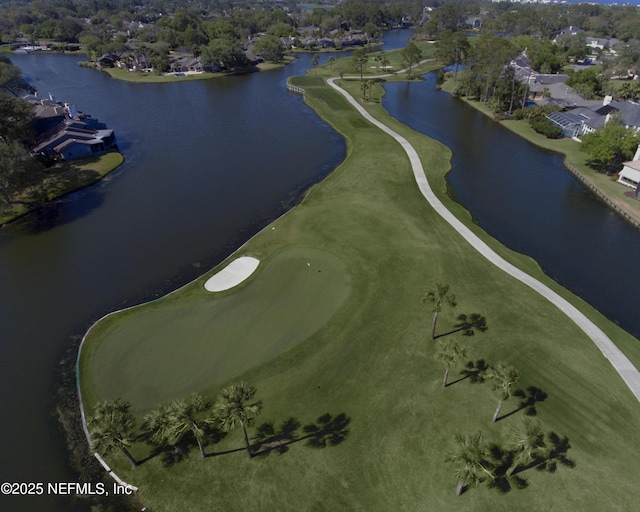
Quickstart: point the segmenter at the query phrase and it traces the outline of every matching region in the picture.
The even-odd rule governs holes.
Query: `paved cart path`
[[[328,80],[329,85],[343,95],[364,118],[395,139],[402,147],[408,156],[411,164],[415,179],[422,194],[439,215],[445,220],[459,233],[481,254],[493,264],[539,293],[555,305],[589,336],[618,373],[638,400],[640,402],[640,373],[632,363],[604,332],[573,305],[542,283],[508,262],[496,253],[475,234],[452,214],[434,194],[428,182],[420,159],[414,148],[406,139],[372,116],[347,92],[335,83],[338,78],[332,78]]]

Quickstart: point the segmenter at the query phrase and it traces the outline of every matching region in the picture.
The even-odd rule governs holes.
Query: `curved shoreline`
[[[544,284],[505,260],[494,251],[446,208],[433,192],[428,182],[418,154],[410,143],[406,139],[372,116],[347,92],[335,83],[336,78],[327,79],[329,85],[345,97],[350,104],[368,121],[393,138],[399,143],[409,158],[416,182],[422,194],[436,212],[454,229],[478,252],[486,259],[505,272],[537,292],[548,300],[569,317],[594,343],[608,360],[632,392],[638,401],[640,401],[640,373],[626,356],[601,329],[574,306]]]
[[[497,122],[513,133],[537,147],[562,155],[562,159],[563,167],[569,172],[610,209],[634,227],[640,230],[640,215],[622,201],[616,201],[615,198],[606,192],[586,174],[576,166],[580,163],[575,161],[570,161],[570,155],[561,148],[554,147],[554,142],[566,140],[568,139],[550,139],[538,134],[533,134],[533,137],[526,136],[519,130],[515,128],[517,123],[523,123],[526,121],[508,120],[498,121],[495,117],[485,109],[479,107],[477,101],[468,99],[463,97],[457,97],[462,101],[490,119]],[[446,86],[440,89],[453,97],[452,91]],[[594,170],[594,176],[602,176]]]
[[[60,199],[79,190],[89,187],[101,181],[118,168],[125,162],[125,158],[123,154],[118,151],[116,152],[109,152],[97,158],[103,158],[111,154],[117,153],[120,157],[114,165],[106,167],[103,171],[99,172],[96,178],[81,184],[78,186],[73,186],[63,190],[58,194],[54,196],[36,204],[28,205],[25,209],[14,214],[8,214],[6,218],[0,217],[0,229],[4,226],[41,208],[52,202]]]
[[[123,474],[129,479],[135,481],[137,481],[140,486],[144,489],[149,491],[150,495],[152,494],[152,490],[155,493],[159,493],[160,499],[164,498],[166,500],[166,494],[162,494],[161,490],[157,488],[148,486],[146,485],[150,484],[149,479],[153,477],[153,475],[146,474],[144,471],[140,474],[135,474],[128,470],[125,470],[123,466],[122,469],[122,474]],[[407,187],[412,187],[412,183],[411,182],[410,177],[406,172],[406,162],[403,158],[403,162],[402,169],[403,169],[402,173],[405,178],[402,182],[406,182]],[[462,241],[459,241],[458,237],[456,235],[452,234],[449,235],[450,231],[450,229],[448,226],[443,230],[448,232],[447,235],[457,239],[456,244],[462,246],[466,245],[466,243]],[[414,201],[413,202],[414,206],[422,207],[418,205],[424,204],[423,203],[423,199],[420,197],[416,197]],[[617,380],[617,376],[611,375],[612,382],[613,381],[615,381],[616,388],[624,389],[624,386],[620,386]],[[631,402],[632,401],[628,401],[629,403],[629,408],[634,407],[635,407],[635,401]],[[597,364],[598,368],[602,368],[602,361],[598,359]],[[191,481],[193,474],[188,475],[188,479],[184,479],[183,483],[184,485],[184,481]],[[473,253],[471,251],[465,250],[465,255],[469,254],[467,255],[473,256]],[[430,215],[429,217],[432,223],[435,224],[437,223],[433,222],[436,219]],[[412,189],[413,193],[409,194],[413,197],[416,196],[415,191],[416,193],[415,189]],[[305,500],[309,499],[313,495],[305,495]],[[325,386],[323,383],[322,389],[323,389],[322,393],[326,393],[328,392],[323,390],[325,390]],[[420,385],[421,387],[424,383],[422,377],[420,381]],[[364,492],[370,493],[371,489],[365,489]],[[294,208],[293,208],[284,213],[288,213],[295,210],[294,209]],[[475,258],[472,257],[468,259],[482,260],[483,259]],[[184,495],[184,488],[183,488],[179,492]],[[389,144],[391,145],[395,144],[394,142],[390,140]],[[194,281],[204,277],[202,275],[197,278]],[[596,353],[590,351],[590,355],[592,356]],[[242,510],[242,508],[235,508],[232,510]],[[425,205],[424,210],[426,211],[429,207]],[[436,179],[440,176],[439,172],[436,176]],[[590,349],[592,348],[588,345],[584,348],[588,348]],[[205,508],[198,508],[198,510],[205,510]],[[424,464],[424,460],[423,459],[420,463],[420,464]],[[350,244],[353,243],[353,240],[349,240]],[[438,387],[440,383],[440,380],[437,381]],[[310,92],[309,96],[313,98],[313,96]],[[442,442],[440,442],[440,446],[444,446]],[[433,181],[433,178],[432,180],[433,183],[438,183],[437,181]],[[355,114],[349,117],[354,117],[357,115]],[[442,224],[438,220],[437,224]],[[403,468],[407,467],[403,464],[402,468]],[[208,508],[212,505],[208,504],[207,506]],[[504,279],[504,281],[509,281],[511,280]],[[422,154],[424,159],[424,151]],[[267,227],[271,227],[270,223]],[[542,298],[539,302],[543,302]],[[320,386],[318,386],[318,390],[320,390]],[[229,507],[229,511],[233,508]],[[441,168],[437,167],[438,171]],[[237,249],[234,253],[234,254],[237,253]],[[352,473],[355,474],[359,474],[356,472]],[[149,499],[150,503],[153,500]],[[261,230],[260,233],[264,231],[265,230]],[[157,482],[150,482],[155,484]],[[333,93],[329,93],[329,94],[334,95]],[[343,134],[348,132],[342,132]],[[396,152],[399,154],[400,152],[401,151]],[[520,288],[519,284],[517,288]],[[197,476],[200,476],[199,472]],[[178,490],[174,491],[178,493]],[[209,502],[213,504],[213,501]],[[584,341],[588,343],[585,339]],[[336,391],[332,389],[331,391]],[[165,500],[165,505],[167,502],[167,500],[166,502]],[[315,390],[315,384],[313,387],[314,387]],[[317,111],[315,108],[313,109]],[[396,153],[394,150],[394,154]],[[526,290],[522,290],[520,291],[524,291]],[[533,295],[535,294],[531,294],[529,295]],[[384,372],[382,373],[386,375]],[[547,389],[545,385],[545,389]],[[263,477],[263,481],[265,480]],[[179,508],[175,509],[178,510]],[[384,510],[384,507],[383,509],[380,510]],[[418,147],[417,144],[416,147]],[[409,188],[406,189],[409,190]],[[488,242],[491,243],[491,241]],[[197,285],[200,286],[200,284]],[[566,324],[569,325],[569,323]],[[438,389],[440,389],[439,386]],[[403,133],[405,132],[400,132]],[[427,161],[426,159],[425,162]],[[172,293],[174,292],[169,292]],[[406,388],[401,388],[404,389]],[[308,402],[311,403],[313,402]],[[220,461],[222,460],[221,458]],[[356,497],[357,499],[357,494]],[[263,503],[265,502],[260,502]],[[296,502],[291,502],[294,503]],[[451,508],[453,507],[448,507]],[[195,507],[194,510],[196,509]]]

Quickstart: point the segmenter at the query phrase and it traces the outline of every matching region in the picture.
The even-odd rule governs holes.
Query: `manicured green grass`
[[[277,63],[269,62],[265,62],[258,64],[257,68],[261,71],[268,71],[276,69],[280,69],[295,60],[295,57],[289,55],[285,55],[283,61]]]
[[[201,80],[219,77],[228,76],[226,73],[206,73],[182,76],[169,76],[152,73],[129,72],[123,69],[117,68],[103,68],[100,70],[108,74],[113,78],[126,81],[140,83],[167,83],[185,81]]]
[[[305,425],[325,413],[347,415],[350,420],[344,441],[332,448],[308,448],[303,441],[291,444],[287,453],[250,458],[242,451],[201,459],[194,448],[186,459],[166,469],[158,456],[134,469],[117,453],[107,460],[122,478],[140,487],[141,502],[152,509],[165,511],[256,510],[305,511],[446,511],[633,510],[640,499],[635,477],[640,469],[640,405],[593,343],[549,303],[484,260],[431,209],[415,185],[408,160],[396,142],[361,119],[343,98],[326,86],[321,78],[308,77],[294,80],[306,90],[306,102],[346,137],[348,151],[344,163],[310,192],[301,204],[255,237],[239,251],[273,264],[292,251],[316,250],[331,254],[347,272],[349,294],[324,325],[284,352],[272,351],[274,358],[233,377],[253,382],[265,407],[259,420],[280,423],[292,416]],[[507,361],[519,368],[523,376],[517,387],[539,386],[549,397],[535,407],[545,433],[554,432],[570,441],[566,456],[576,464],[573,469],[560,465],[555,473],[530,469],[520,474],[530,486],[504,493],[483,485],[456,498],[456,479],[444,459],[454,444],[454,434],[483,431],[487,438],[502,443],[506,429],[520,422],[521,411],[495,424],[489,423],[497,402],[488,385],[462,380],[443,390],[441,384],[444,368],[433,359],[435,344],[429,338],[431,314],[421,300],[425,290],[438,282],[449,283],[459,302],[456,311],[443,311],[438,324],[439,335],[454,330],[457,313],[485,315],[489,330],[474,336],[450,335],[468,347],[470,360]],[[499,252],[564,295],[592,317],[624,349],[640,361],[639,342],[547,278],[530,258],[511,252],[473,226],[469,214],[446,196],[444,175],[449,170],[450,152],[442,145],[391,120],[377,102],[365,106],[411,142],[420,155],[434,191],[447,206]],[[123,318],[122,327],[162,307],[168,320],[156,329],[171,329],[180,301],[170,296]],[[268,266],[226,297],[259,295]],[[177,293],[195,308],[212,299],[201,293],[202,279]],[[88,382],[95,337],[89,334],[80,361],[80,381]],[[242,447],[242,435],[235,432],[206,450],[217,453]],[[221,387],[213,370],[209,382],[201,387],[212,396]],[[283,267],[282,279],[294,278],[292,293],[298,293],[294,270]],[[261,345],[259,340],[241,352],[248,358]],[[518,407],[514,398],[504,405],[505,414]],[[134,451],[140,459],[150,452],[142,445]],[[346,85],[357,95],[361,87],[357,81]],[[114,365],[111,380],[123,378]],[[248,316],[244,322],[262,321]]]
[[[42,206],[48,202],[59,197],[90,185],[98,181],[121,165],[124,160],[123,155],[116,151],[111,151],[103,155],[75,161],[67,161],[61,162],[50,168],[43,171],[39,185],[25,191],[20,195],[14,198],[15,202],[10,205],[0,205],[0,225],[5,224]]]
[[[250,280],[234,291],[215,293],[206,292],[202,278],[198,283],[148,307],[129,310],[103,320],[92,334],[91,354],[86,354],[87,366],[82,368],[84,379],[83,397],[89,406],[97,397],[112,399],[120,397],[128,401],[138,410],[150,408],[169,398],[179,398],[208,387],[223,384],[236,376],[273,359],[281,353],[305,340],[326,324],[345,301],[350,291],[350,275],[343,262],[333,254],[312,248],[297,247],[289,249],[274,247],[274,254],[268,255]]]
[[[375,51],[368,54],[368,60],[363,71],[363,78],[389,73],[396,72],[407,67],[403,62],[399,51],[388,52],[380,51]],[[350,56],[340,59],[330,66],[326,64],[317,68],[317,75],[329,77],[338,75],[341,71],[344,76],[354,76],[359,75],[359,71],[353,67],[353,61]],[[435,52],[435,45],[422,41],[417,41],[414,43],[422,51],[422,60],[433,59]],[[430,62],[419,66],[415,65],[411,69],[412,78],[418,79],[420,74],[425,73],[435,68],[434,63]],[[389,61],[389,69],[383,69],[378,66],[375,57],[383,54]],[[403,73],[400,78],[406,79],[406,73]]]

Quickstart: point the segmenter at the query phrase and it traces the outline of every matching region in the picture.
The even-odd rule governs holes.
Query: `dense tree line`
[[[34,119],[34,114],[32,106],[19,97],[34,90],[23,78],[18,68],[14,66],[8,58],[0,55],[0,208],[12,205],[20,194],[35,184],[42,166],[39,162],[31,157],[28,149],[33,141],[34,133],[33,125]]]
[[[349,30],[361,30],[370,37],[378,37],[382,30],[397,26],[405,20],[420,20],[423,6],[420,1],[394,1],[348,0],[339,5],[304,12],[292,1],[287,3],[242,1],[206,0],[197,4],[176,1],[150,0],[116,2],[111,0],[40,0],[30,2],[13,2],[0,6],[0,42],[13,42],[19,37],[26,37],[29,41],[50,40],[62,43],[81,44],[83,51],[96,61],[103,54],[120,54],[132,51],[143,54],[147,63],[159,72],[166,71],[169,63],[167,56],[170,50],[184,49],[196,56],[201,55],[224,68],[237,69],[248,64],[243,54],[247,48],[247,42],[253,35],[266,33],[276,38],[291,36],[299,43],[297,27],[314,27],[316,37],[331,33],[341,36]],[[265,59],[276,62],[281,61],[284,48],[270,39],[258,47]]]
[[[288,4],[264,2],[259,3],[206,0],[195,5],[177,1],[147,0],[136,1],[126,0],[117,2],[108,0],[41,0],[41,1],[9,3],[1,6],[0,36],[3,41],[11,42],[20,34],[33,39],[51,39],[68,42],[79,42],[81,37],[86,35],[109,36],[115,31],[128,30],[131,22],[139,22],[153,27],[141,30],[140,37],[162,41],[172,46],[197,47],[219,37],[244,39],[249,35],[266,32],[276,35],[288,26],[316,26],[326,31],[337,29],[367,28],[372,31],[397,26],[404,19],[420,20],[423,4],[417,1],[383,2],[356,0],[348,0],[332,9],[315,9],[309,12],[300,10],[293,1]]]

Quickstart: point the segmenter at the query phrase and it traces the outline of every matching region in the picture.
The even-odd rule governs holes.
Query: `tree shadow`
[[[315,448],[324,448],[328,446],[336,446],[342,443],[346,438],[349,433],[348,426],[352,420],[343,413],[333,416],[327,413],[318,418],[316,422],[304,426],[303,430],[307,435],[303,437],[307,440],[306,445]]]
[[[280,454],[283,454],[289,451],[289,445],[299,439],[299,435],[298,430],[302,424],[296,419],[292,417],[283,423],[279,429],[276,428],[273,422],[266,422],[258,426],[254,438],[256,442],[252,446],[252,452],[256,455],[266,455],[274,451]]]
[[[482,332],[484,332],[488,330],[485,317],[477,313],[473,313],[468,315],[464,314],[457,315],[458,323],[454,325],[454,329],[448,332],[435,336],[435,339],[453,334],[459,332],[460,332],[465,336],[473,336],[476,330]]]
[[[483,383],[485,380],[487,372],[490,367],[484,359],[480,359],[475,362],[471,361],[467,362],[466,368],[459,373],[464,376],[461,380],[468,378],[470,379],[472,383]],[[453,381],[452,383],[459,382],[457,381]]]
[[[447,383],[445,387],[453,386],[452,385],[467,379],[471,377],[469,375],[465,375],[465,376],[459,378],[455,380],[447,382]]]
[[[571,447],[567,437],[561,437],[554,432],[549,432],[548,437],[550,444],[548,453],[544,460],[535,466],[537,471],[547,471],[554,474],[560,464],[571,469],[576,468],[576,463],[567,457],[567,452]]]
[[[255,437],[256,443],[252,445],[252,452],[256,455],[267,455],[274,451],[280,454],[287,453],[291,444],[306,440],[305,445],[314,448],[325,448],[329,446],[336,446],[344,441],[349,432],[348,426],[352,420],[343,413],[333,416],[329,412],[318,418],[315,423],[306,424],[302,429],[304,435],[300,435],[299,431],[301,424],[298,420],[292,417],[285,421],[279,429],[271,422],[264,423],[257,427]]]
[[[152,447],[152,451],[149,455],[138,462],[138,466],[160,455],[163,466],[170,467],[186,459],[194,448],[199,451],[197,441],[193,435],[187,435],[174,444],[169,444],[166,440],[162,442],[154,442],[151,436],[151,432],[144,432],[139,436],[138,440],[145,442]],[[209,425],[203,425],[205,436],[204,447],[219,443],[227,434]],[[210,457],[244,450],[242,448],[221,452],[206,453],[204,457]]]
[[[514,454],[510,451],[503,448],[496,444],[492,444],[489,448],[489,452],[493,463],[493,469],[494,477],[488,481],[488,487],[494,489],[504,494],[509,492],[513,489],[523,489],[529,486],[528,481],[519,475],[509,474],[508,470],[512,467],[514,459]]]
[[[567,457],[567,452],[571,447],[567,437],[560,437],[556,432],[551,432],[546,436],[549,442],[545,455],[536,459],[527,465],[518,467],[513,471],[513,475],[515,475],[534,468],[538,471],[546,471],[550,473],[555,473],[560,465],[567,467],[572,469],[576,467],[576,463]]]
[[[539,402],[543,402],[549,396],[542,390],[534,386],[529,386],[526,391],[519,389],[513,392],[513,396],[520,398],[520,403],[517,408],[497,418],[496,421],[499,421],[505,419],[514,414],[524,409],[527,416],[536,416],[537,412],[535,404]]]

